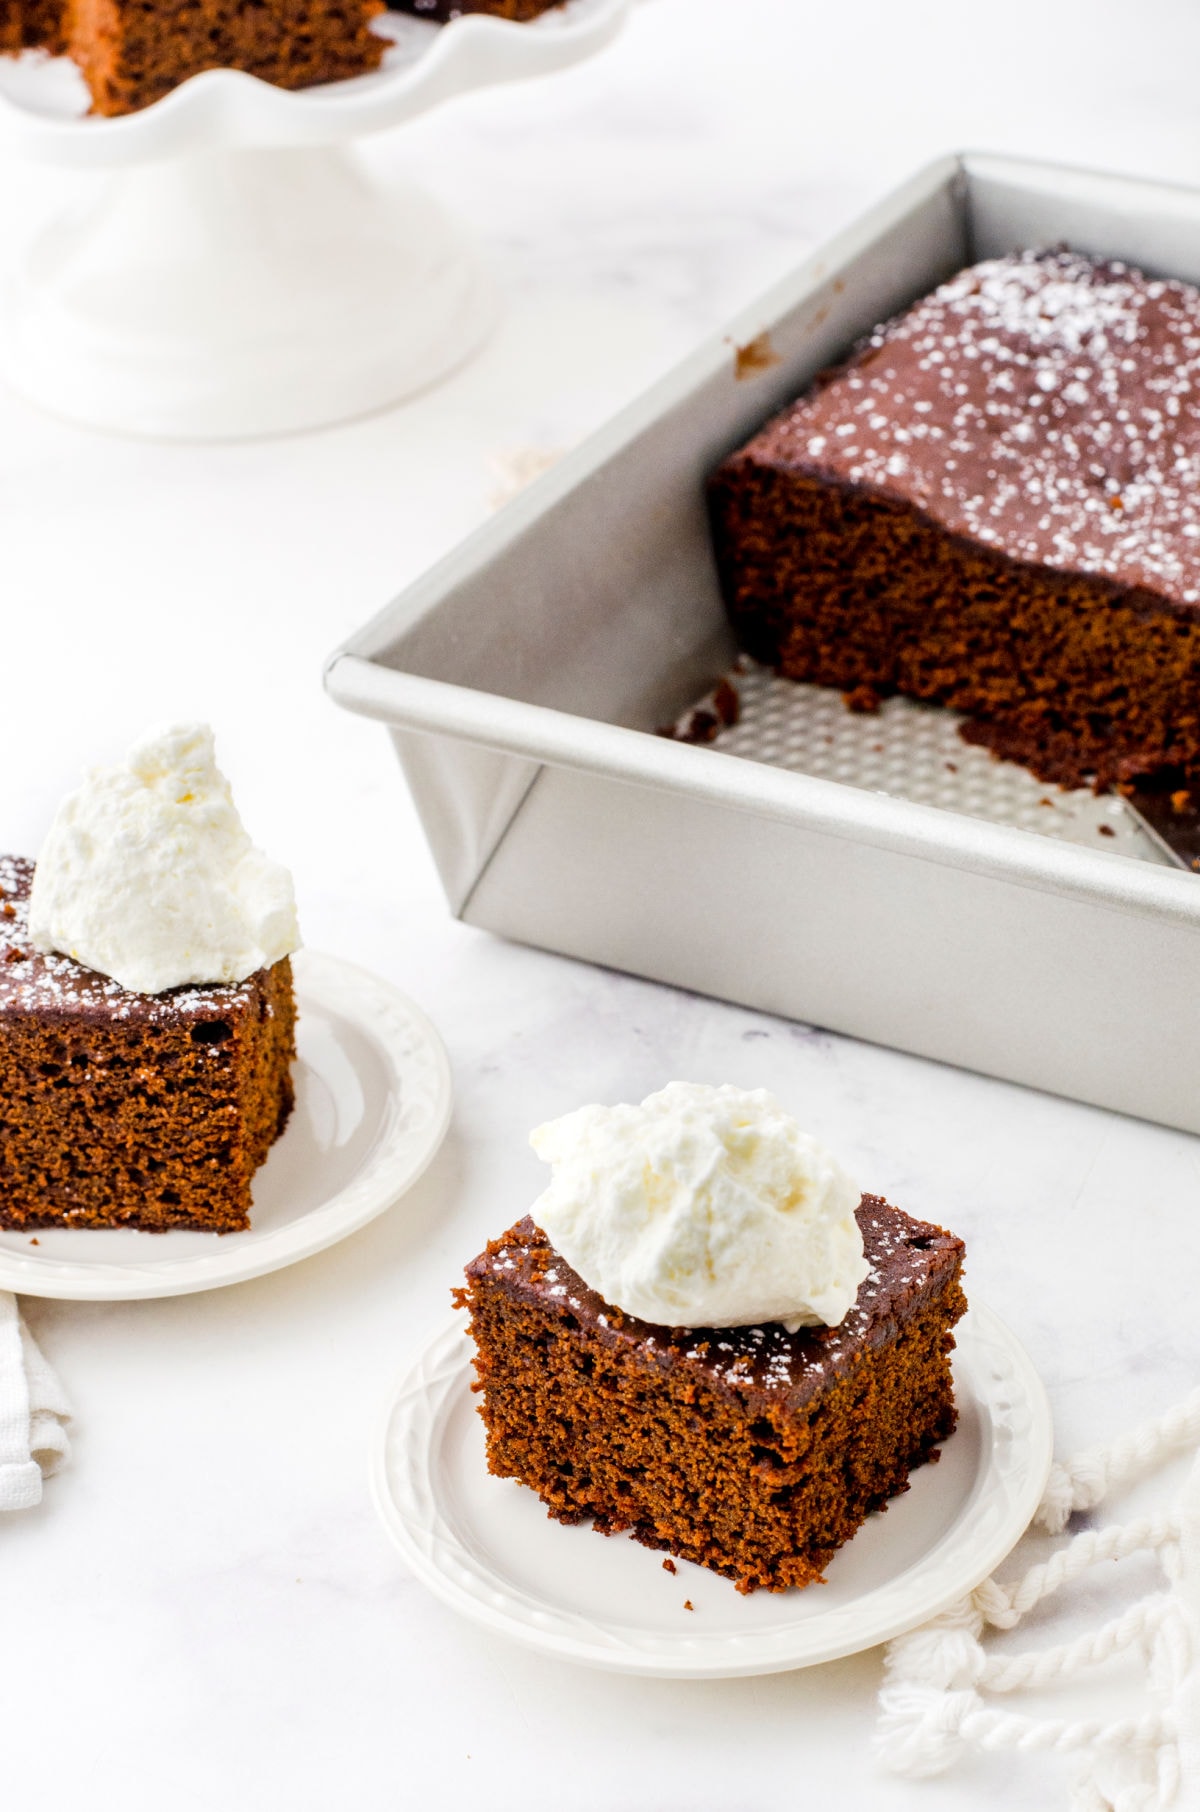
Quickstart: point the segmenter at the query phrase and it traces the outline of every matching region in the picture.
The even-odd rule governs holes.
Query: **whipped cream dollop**
[[[37,862],[30,900],[30,936],[39,950],[64,954],[136,991],[151,995],[183,985],[236,982],[293,952],[300,944],[292,882],[287,870],[254,847],[233,802],[228,782],[215,765],[213,733],[207,725],[182,723],[144,737],[121,764],[96,769],[60,806]]]
[[[643,1320],[670,1326],[737,1326],[779,1321],[791,1332],[804,1325],[838,1325],[851,1307],[868,1268],[855,1215],[861,1193],[830,1154],[804,1132],[769,1092],[674,1082],[637,1105],[585,1106],[536,1129],[530,1137],[535,1152],[553,1166],[553,1180],[530,1212],[561,1256],[608,1302]]]

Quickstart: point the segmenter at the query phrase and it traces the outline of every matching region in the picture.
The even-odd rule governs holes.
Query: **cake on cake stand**
[[[322,87],[289,92],[230,69],[200,73],[143,111],[109,119],[85,117],[89,100],[80,75],[66,59],[0,58],[0,143],[31,158],[108,173],[102,194],[89,207],[56,220],[27,252],[5,296],[0,334],[0,373],[19,393],[67,418],[138,435],[187,439],[251,437],[331,424],[393,403],[441,379],[477,348],[494,320],[496,300],[468,235],[424,192],[376,188],[355,159],[348,141],[411,118],[470,89],[559,70],[602,49],[621,26],[630,0],[570,0],[527,25],[474,14],[441,25],[389,12],[379,24],[392,41],[379,71]]]

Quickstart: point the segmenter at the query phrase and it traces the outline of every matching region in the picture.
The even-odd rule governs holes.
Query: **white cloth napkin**
[[[27,1330],[13,1294],[0,1291],[0,1511],[25,1509],[40,1503],[44,1478],[56,1471],[70,1453],[65,1425],[71,1414],[61,1383]]]

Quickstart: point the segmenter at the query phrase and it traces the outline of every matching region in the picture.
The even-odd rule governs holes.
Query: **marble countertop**
[[[364,148],[379,175],[413,173],[476,225],[508,293],[506,318],[482,355],[432,395],[348,427],[274,442],[190,448],[119,440],[62,424],[0,394],[0,542],[7,684],[0,722],[0,847],[34,852],[55,802],[88,761],[117,751],[144,724],[186,714],[209,718],[252,834],[295,871],[307,941],[378,970],[419,998],[446,1038],[457,1084],[454,1123],[442,1154],[409,1197],[346,1243],[289,1271],[208,1295],[114,1306],[27,1302],[29,1318],[77,1407],[74,1457],[38,1507],[0,1528],[0,1591],[8,1657],[2,1778],[11,1804],[309,1812],[355,1807],[626,1808],[742,1812],[804,1796],[893,1811],[1063,1803],[1058,1764],[979,1762],[939,1782],[907,1784],[880,1774],[869,1752],[879,1652],[799,1673],[724,1683],[652,1683],[542,1661],[462,1622],[409,1578],[377,1522],[366,1491],[367,1446],[391,1376],[444,1314],[461,1263],[524,1210],[540,1184],[526,1129],[583,1099],[635,1099],[672,1076],[773,1087],[870,1188],[965,1235],[972,1288],[1016,1329],[1048,1382],[1062,1448],[1109,1436],[1180,1397],[1200,1372],[1197,1139],[493,940],[450,919],[385,733],[332,707],[319,684],[324,656],[477,520],[513,456],[573,443],[854,212],[932,155],[965,144],[1200,181],[1195,92],[1200,16],[1190,0],[1147,0],[1136,19],[1112,0],[1018,0],[984,19],[950,0],[865,1],[852,11],[771,0],[642,0],[621,43],[589,65],[540,84],[472,96]],[[11,164],[0,184],[0,237],[7,259],[60,202],[86,196],[92,178]]]

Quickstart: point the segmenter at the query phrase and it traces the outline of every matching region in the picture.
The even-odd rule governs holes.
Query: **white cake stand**
[[[475,350],[494,319],[495,299],[468,236],[426,194],[374,187],[346,141],[397,124],[470,89],[559,70],[600,50],[619,30],[630,0],[571,0],[532,23],[520,25],[477,14],[442,25],[390,13],[377,26],[392,40],[379,72],[318,88],[288,92],[236,71],[198,74],[149,109],[111,120],[85,117],[88,99],[80,74],[66,59],[0,58],[0,145],[40,160],[110,173],[98,199],[55,222],[28,251],[3,300],[0,375],[28,398],[68,418],[129,433],[184,440],[257,436],[328,424],[385,406],[439,380]]]

